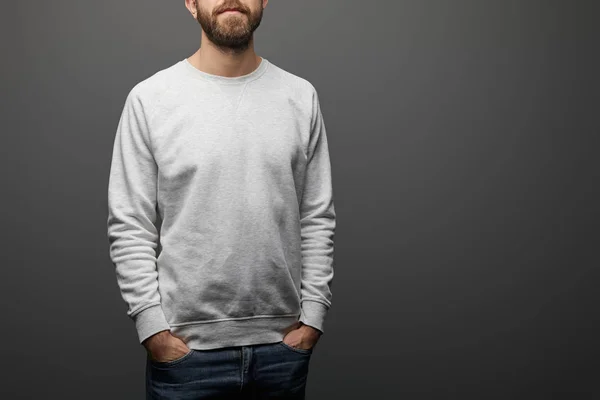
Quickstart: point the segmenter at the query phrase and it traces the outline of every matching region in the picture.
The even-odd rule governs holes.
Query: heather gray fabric
[[[190,348],[201,350],[281,341],[288,327],[299,321],[323,331],[324,321],[332,299],[334,229],[336,224],[327,136],[316,90],[310,82],[290,73],[262,58],[259,67],[245,76],[226,77],[204,73],[183,59],[136,84],[127,95],[115,136],[108,190],[108,236],[119,287],[128,308],[127,315],[134,319],[140,343],[153,334],[168,329],[184,340]],[[157,230],[157,212],[161,216],[162,226]]]

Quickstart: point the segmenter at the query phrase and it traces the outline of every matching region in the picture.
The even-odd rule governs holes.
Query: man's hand
[[[311,326],[303,324],[302,322],[298,322],[298,327],[290,331],[284,336],[283,341],[284,343],[289,345],[289,346],[307,350],[311,349],[315,346],[319,339],[322,333],[317,329]]]
[[[168,329],[157,333],[148,338],[142,342],[143,345],[146,349],[152,360],[159,362],[167,362],[175,360],[182,357],[191,351],[183,340],[173,335]]]

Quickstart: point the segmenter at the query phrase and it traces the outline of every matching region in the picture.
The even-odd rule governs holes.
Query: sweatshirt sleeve
[[[301,309],[300,322],[313,327],[324,333],[324,321],[331,304],[332,297],[331,288],[333,277],[334,233],[336,225],[336,216],[333,199],[331,168],[326,131],[317,93],[313,87],[311,130],[307,154],[308,161],[302,198],[300,206],[302,269],[301,294]]]
[[[108,189],[108,216],[107,225],[111,259],[116,270],[117,281],[122,297],[128,306],[127,315],[134,321],[140,343],[157,332],[170,329],[162,309],[158,287],[158,282],[156,250],[158,245],[158,231],[155,225],[156,215],[157,166],[154,159],[149,142],[149,131],[144,109],[136,86],[128,94],[118,125],[114,142]]]

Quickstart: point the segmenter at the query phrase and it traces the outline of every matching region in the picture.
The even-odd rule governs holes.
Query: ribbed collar
[[[185,58],[180,61],[184,70],[191,76],[205,80],[209,80],[221,84],[221,83],[228,84],[240,84],[248,82],[258,78],[267,70],[270,63],[265,57],[261,57],[261,61],[258,67],[253,71],[245,75],[234,77],[229,77],[218,75],[208,73],[200,70],[194,66]]]

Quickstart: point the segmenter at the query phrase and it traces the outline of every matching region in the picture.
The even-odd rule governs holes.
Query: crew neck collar
[[[265,58],[261,56],[261,61],[256,69],[249,73],[244,75],[233,77],[229,77],[208,73],[200,70],[191,64],[186,57],[182,60],[180,62],[185,70],[189,75],[200,79],[212,81],[217,83],[234,84],[246,83],[259,77],[268,69],[269,61]]]

